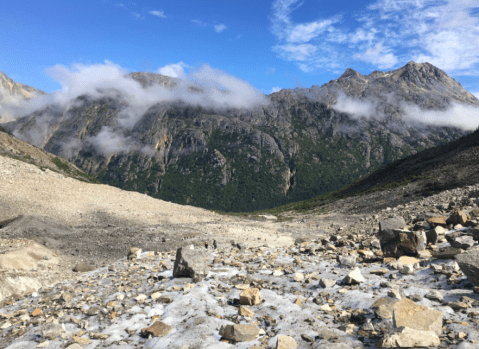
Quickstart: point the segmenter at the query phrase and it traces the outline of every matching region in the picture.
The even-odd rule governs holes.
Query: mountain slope
[[[46,94],[42,91],[30,86],[15,82],[2,72],[0,72],[0,104],[8,104],[17,103],[22,100],[27,100],[32,98],[36,96]]]
[[[455,103],[476,107],[479,101],[443,72],[429,64],[410,63],[403,68],[387,73],[375,72],[366,77],[349,69],[340,78],[318,88],[285,90],[269,95],[266,104],[246,109],[199,106],[183,98],[160,102],[151,102],[136,108],[127,91],[117,89],[80,96],[66,106],[49,105],[7,126],[20,137],[47,151],[68,159],[103,182],[125,189],[147,193],[154,197],[179,203],[226,211],[253,211],[309,198],[339,189],[389,163],[422,150],[449,142],[465,134],[463,130],[453,127],[437,126],[405,120],[405,102],[433,113],[444,113],[446,108]],[[182,82],[156,74],[134,73],[127,77],[132,84],[136,80],[146,92],[175,94]],[[372,104],[366,115],[338,111],[338,101],[342,95]],[[188,86],[188,96],[196,98],[204,93],[202,86]],[[158,83],[165,88],[157,91]],[[228,91],[217,91],[227,95]]]
[[[0,128],[0,156],[7,157],[38,166],[43,172],[47,169],[64,175],[64,176],[73,178],[90,183],[96,183],[99,181],[85,173],[75,166],[67,161],[56,156],[48,153],[14,137],[1,127]]]

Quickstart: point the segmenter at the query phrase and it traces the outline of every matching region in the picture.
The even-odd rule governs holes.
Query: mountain
[[[433,125],[421,120],[422,112],[444,115],[455,105],[478,107],[479,101],[446,73],[428,63],[418,64],[411,62],[402,68],[389,72],[374,72],[366,76],[349,69],[340,77],[322,86],[305,89],[282,90],[266,97],[266,103],[244,109],[195,103],[207,92],[207,87],[193,84],[184,89],[183,81],[155,74],[134,73],[124,78],[150,94],[132,99],[131,91],[118,88],[98,89],[93,93],[83,94],[67,104],[48,105],[12,123],[5,124],[15,135],[47,151],[70,160],[83,170],[105,183],[140,192],[169,201],[225,211],[252,211],[306,199],[339,189],[396,160],[454,140],[468,133],[456,127]],[[162,102],[151,102],[151,92],[171,95],[175,98]],[[215,94],[228,97],[231,92],[219,88]],[[188,92],[187,98],[178,94],[179,90]],[[411,107],[417,108],[418,114],[411,115]]]
[[[22,100],[28,100],[36,96],[45,94],[45,92],[30,86],[19,83],[14,81],[2,72],[0,72],[0,104],[8,104],[17,103]]]

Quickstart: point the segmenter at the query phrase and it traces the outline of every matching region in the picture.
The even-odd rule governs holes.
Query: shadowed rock
[[[203,251],[197,250],[187,247],[182,247],[177,250],[173,273],[173,277],[183,277],[202,278],[206,276],[209,272],[210,268],[208,265],[209,261],[209,254]]]

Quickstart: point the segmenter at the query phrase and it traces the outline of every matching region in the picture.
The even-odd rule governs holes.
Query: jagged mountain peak
[[[140,83],[144,87],[150,87],[156,84],[166,87],[175,87],[177,83],[177,79],[171,77],[156,73],[142,72],[134,72],[127,75]]]
[[[32,98],[36,96],[46,94],[42,91],[33,87],[16,82],[10,78],[4,73],[0,71],[0,104],[18,103],[19,100],[27,100]]]
[[[338,79],[354,78],[363,77],[363,75],[351,68],[347,68],[345,72],[337,79],[340,80]]]

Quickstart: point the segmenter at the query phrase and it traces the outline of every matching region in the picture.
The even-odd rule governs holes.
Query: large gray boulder
[[[379,231],[392,230],[405,229],[403,228],[407,225],[404,219],[405,218],[398,216],[400,217],[392,217],[384,219],[379,221]]]
[[[479,249],[475,249],[461,254],[456,255],[455,258],[462,272],[467,276],[468,280],[477,286],[479,286]]]
[[[428,242],[424,231],[412,231],[396,229],[392,230],[387,228],[386,230],[382,230],[377,234],[380,241],[382,251],[385,257],[399,257],[405,255],[417,255],[421,251],[425,250]]]
[[[191,247],[180,247],[177,251],[173,272],[173,277],[183,277],[202,278],[206,276],[209,272],[210,268],[208,264],[210,259],[209,254],[205,251],[197,250]]]

